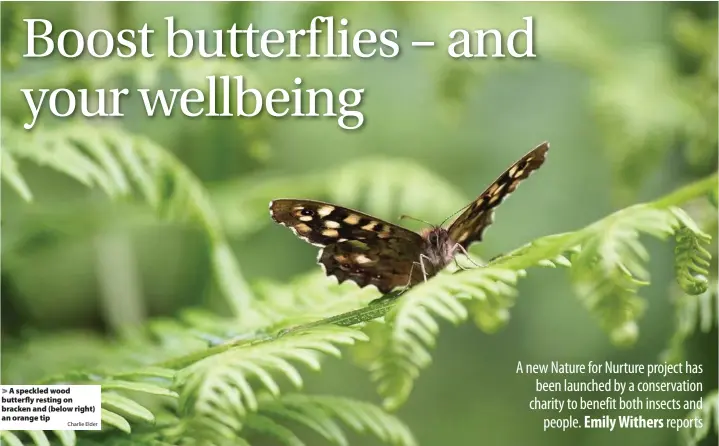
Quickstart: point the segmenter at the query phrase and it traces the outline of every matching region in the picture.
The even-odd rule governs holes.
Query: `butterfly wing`
[[[409,275],[422,274],[412,270],[413,263],[418,261],[423,241],[419,234],[398,226],[354,210],[318,201],[290,199],[279,199],[270,202],[270,213],[273,220],[289,228],[301,239],[316,246],[324,248],[318,256],[318,262],[324,267],[327,276],[336,276],[340,282],[351,280],[361,286],[374,285],[384,293],[397,286],[405,286],[409,281]]]
[[[374,284],[382,293],[387,293],[395,288],[417,283],[422,280],[422,271],[417,262],[421,253],[419,244],[408,243],[407,239],[397,238],[379,239],[369,242],[350,240],[330,245],[324,248],[318,256],[318,263],[323,266],[328,276],[336,276],[340,283],[350,279],[361,287]]]
[[[530,174],[544,163],[550,144],[546,142],[538,146],[512,165],[489,186],[450,226],[448,230],[451,239],[466,249],[473,241],[481,241],[484,230],[493,222],[494,208],[516,189],[521,181],[527,178]]]

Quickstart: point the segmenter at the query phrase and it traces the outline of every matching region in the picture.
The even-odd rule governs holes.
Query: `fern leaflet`
[[[16,129],[13,125],[3,122],[2,148],[4,158],[11,156],[27,159],[39,165],[46,165],[75,179],[88,187],[98,186],[112,198],[129,196],[132,192],[131,183],[135,184],[140,193],[150,206],[159,213],[179,220],[188,217],[199,223],[206,234],[212,247],[212,263],[216,278],[234,313],[241,318],[253,319],[254,314],[251,308],[251,292],[242,275],[238,264],[230,248],[208,196],[199,180],[168,151],[146,138],[132,135],[117,128],[92,125],[80,122],[52,129],[36,127],[31,133]],[[5,178],[13,187],[22,189],[22,178],[11,164],[7,167],[11,174]]]
[[[187,367],[179,372],[176,383],[180,390],[180,412],[195,419],[195,426],[200,425],[213,431],[217,436],[226,438],[241,429],[243,420],[249,412],[257,412],[259,405],[257,392],[251,381],[255,380],[271,394],[277,396],[281,393],[280,386],[271,373],[276,373],[285,377],[296,387],[301,388],[303,381],[300,373],[293,363],[301,363],[315,370],[319,370],[321,354],[340,356],[340,351],[336,345],[347,345],[368,338],[361,332],[354,329],[326,326],[254,344],[238,347],[203,359]]]
[[[510,305],[515,293],[514,285],[521,273],[507,269],[488,267],[454,274],[440,274],[431,280],[414,287],[401,296],[394,308],[386,317],[387,325],[382,329],[379,340],[373,335],[373,342],[379,342],[379,347],[368,365],[372,379],[377,382],[380,395],[384,397],[384,406],[389,409],[395,409],[406,400],[421,369],[425,368],[432,362],[428,348],[433,347],[439,330],[435,317],[457,324],[465,320],[469,313],[464,304],[469,301],[488,301],[492,298],[501,303],[497,308],[505,308]]]
[[[702,408],[694,410],[685,416],[688,419],[698,419],[702,420],[702,427],[687,428],[681,430],[682,440],[686,446],[695,446],[709,435],[713,427],[715,433],[719,433],[719,400],[717,391],[716,390],[703,397]]]

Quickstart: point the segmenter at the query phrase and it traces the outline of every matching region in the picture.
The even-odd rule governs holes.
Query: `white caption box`
[[[101,430],[101,385],[2,385],[0,389],[0,430]]]

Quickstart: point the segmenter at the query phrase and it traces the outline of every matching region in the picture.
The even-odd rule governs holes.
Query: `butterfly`
[[[453,261],[458,253],[467,254],[467,250],[472,242],[481,241],[484,231],[493,221],[494,208],[516,189],[520,183],[543,164],[550,145],[544,142],[525,155],[506,170],[447,227],[433,226],[418,233],[358,211],[324,202],[301,199],[279,199],[271,201],[269,206],[271,218],[276,222],[291,229],[300,239],[321,248],[317,260],[328,276],[335,276],[340,283],[350,279],[361,287],[373,285],[385,294],[398,287],[408,288],[435,275]]]

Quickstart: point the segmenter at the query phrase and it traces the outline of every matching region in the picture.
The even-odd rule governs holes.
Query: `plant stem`
[[[715,173],[705,178],[678,189],[653,202],[654,205],[661,208],[680,205],[689,201],[711,193],[717,189],[718,174]]]
[[[324,325],[332,324],[340,326],[350,326],[376,319],[383,316],[396,304],[398,296],[394,293],[389,293],[365,307],[309,323],[295,326],[281,331],[273,335],[258,336],[251,339],[243,338],[235,339],[198,351],[179,357],[173,358],[155,365],[164,368],[177,369],[182,368],[207,357],[238,347],[263,343],[273,341],[287,334],[305,330]]]

